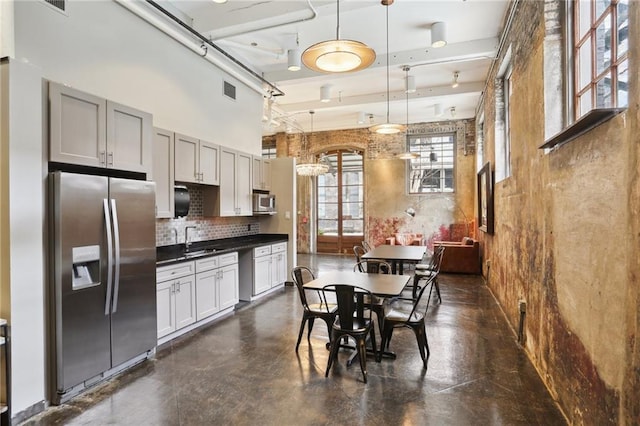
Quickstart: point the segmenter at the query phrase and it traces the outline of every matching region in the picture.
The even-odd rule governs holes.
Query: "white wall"
[[[261,153],[262,96],[150,25],[115,2],[101,1],[68,1],[68,15],[60,13],[41,1],[21,1],[15,3],[15,44],[16,58],[24,58],[42,68],[44,78],[66,84],[87,92],[152,113],[154,117],[154,125],[257,155]],[[235,101],[223,96],[223,78],[235,85],[237,97]]]
[[[271,159],[272,171],[272,177],[270,193],[276,195],[276,215],[260,218],[260,228],[262,233],[276,233],[288,235],[288,270],[297,265],[297,218],[296,185],[295,159],[291,157],[283,157],[279,158]],[[288,282],[291,278],[287,276]]]
[[[43,198],[43,181],[41,113],[42,93],[40,70],[28,64],[13,61],[2,66],[9,71],[9,183],[10,298],[10,307],[12,382],[12,412],[20,411],[44,399],[45,385],[44,283]]]
[[[15,1],[14,27],[15,31],[16,79],[10,106],[10,206],[1,206],[2,210],[9,209],[10,218],[12,359],[13,396],[12,413],[24,413],[47,398],[45,364],[48,358],[45,346],[45,283],[44,274],[46,249],[42,236],[45,230],[43,173],[46,165],[42,158],[46,138],[40,125],[46,113],[42,106],[42,78],[70,85],[78,89],[147,111],[154,115],[154,125],[256,154],[261,152],[262,96],[215,67],[114,2],[100,1],[68,1],[68,15],[62,14],[41,1]],[[223,78],[237,86],[237,101],[222,96]]]

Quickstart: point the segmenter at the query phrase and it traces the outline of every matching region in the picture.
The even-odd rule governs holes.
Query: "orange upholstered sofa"
[[[423,234],[407,233],[396,233],[391,237],[387,237],[385,243],[388,245],[422,245]]]
[[[441,245],[445,247],[440,270],[441,272],[452,273],[481,274],[480,255],[479,241],[464,236],[461,241],[457,242],[445,241],[434,241],[434,247]]]

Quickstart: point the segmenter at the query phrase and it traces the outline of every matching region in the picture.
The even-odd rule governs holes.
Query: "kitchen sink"
[[[193,257],[197,257],[209,254],[216,252],[216,248],[206,248],[201,250],[186,252],[184,253],[184,257],[189,258]]]

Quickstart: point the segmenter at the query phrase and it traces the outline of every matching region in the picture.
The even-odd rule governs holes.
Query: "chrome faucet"
[[[192,243],[189,238],[189,229],[197,230],[197,227],[193,225],[191,225],[185,227],[185,251],[189,251],[189,248]]]

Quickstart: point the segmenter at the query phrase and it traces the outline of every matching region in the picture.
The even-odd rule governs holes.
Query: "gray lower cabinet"
[[[238,253],[234,252],[216,256],[208,257],[200,260],[196,260],[196,320],[200,321],[222,310],[235,306],[238,302]]]
[[[196,298],[195,263],[191,261],[168,266],[157,268],[157,285],[156,289],[157,301],[157,324],[158,338],[163,337],[191,324],[196,321]]]

